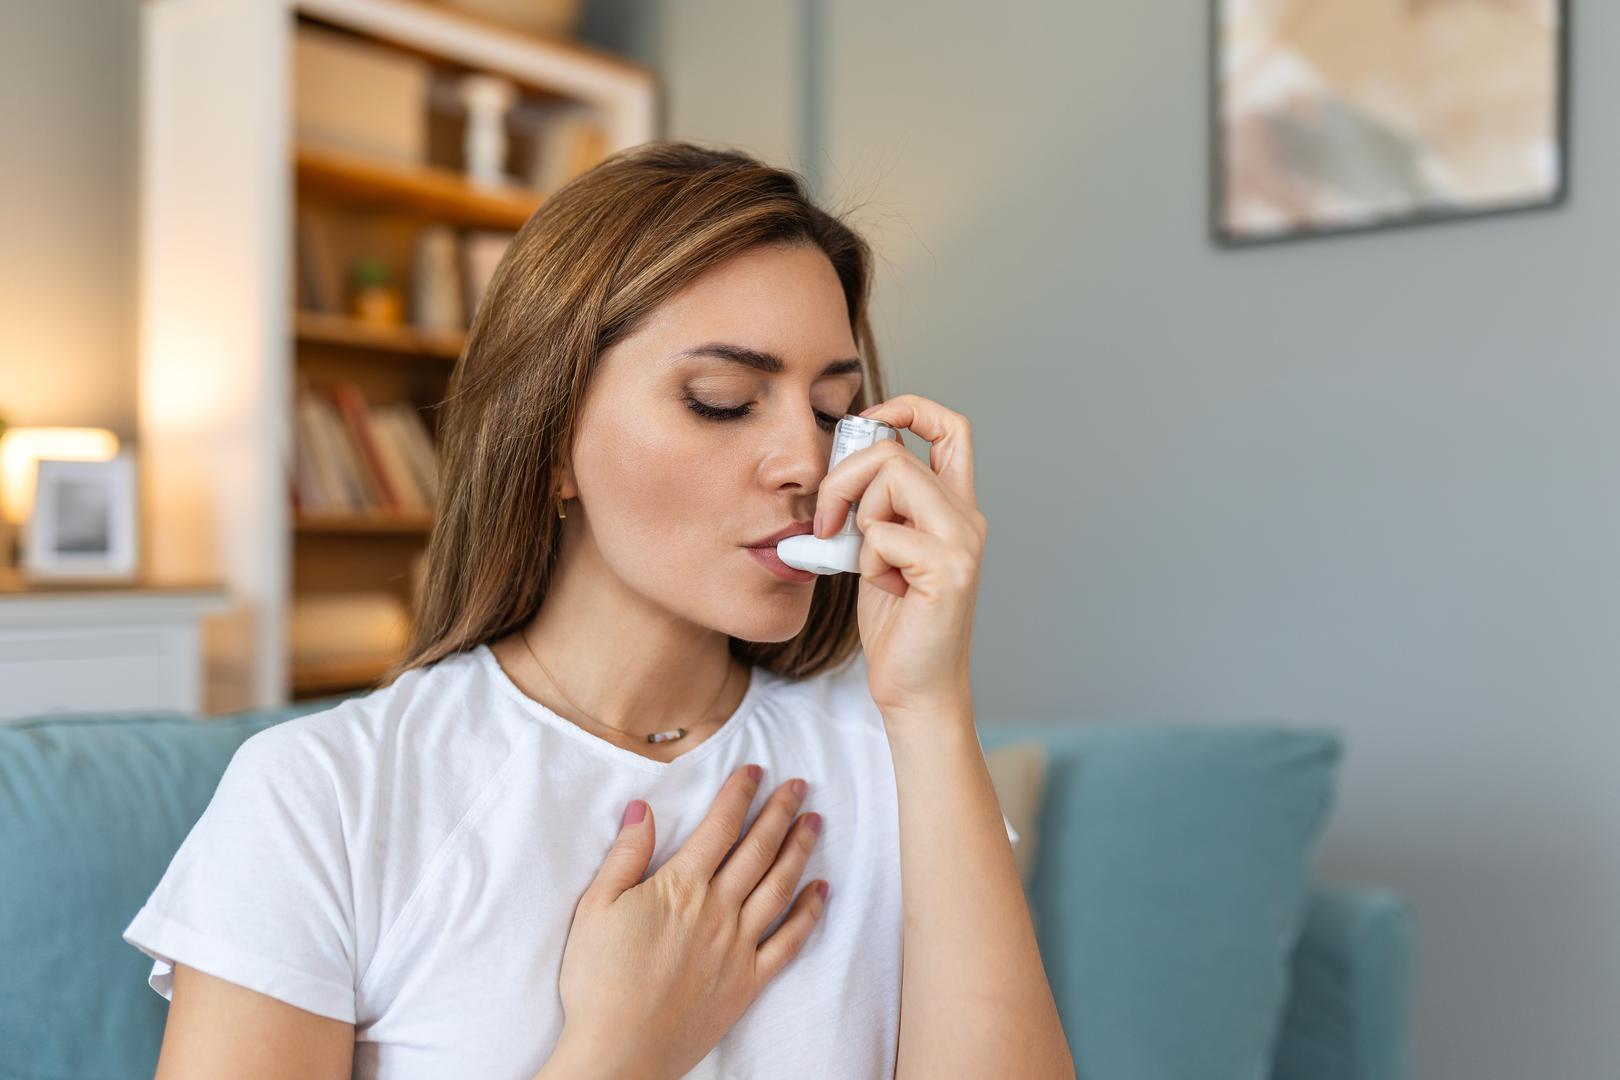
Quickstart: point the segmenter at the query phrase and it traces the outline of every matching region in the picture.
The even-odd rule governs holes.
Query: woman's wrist
[[[604,1054],[571,1037],[566,1027],[552,1054],[536,1076],[535,1080],[625,1080],[636,1075],[632,1070],[615,1064]]]
[[[634,1049],[629,1039],[586,1037],[564,1025],[564,1030],[546,1063],[534,1080],[662,1080],[667,1075],[673,1080],[675,1076],[653,1061],[639,1060],[631,1053]]]
[[[973,713],[971,695],[953,694],[932,703],[916,703],[903,708],[878,706],[892,740],[898,735],[902,740],[914,735],[926,738],[954,732],[974,732]]]

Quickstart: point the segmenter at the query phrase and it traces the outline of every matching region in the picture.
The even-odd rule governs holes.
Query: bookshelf
[[[426,534],[432,528],[433,516],[427,513],[411,514],[399,513],[375,514],[356,513],[296,514],[294,528],[299,532],[311,534],[376,534],[383,533]]]
[[[451,170],[427,166],[405,166],[368,160],[364,156],[305,146],[295,151],[296,176],[300,188],[371,205],[387,205],[463,225],[517,230],[540,204],[539,193],[515,187],[486,188],[473,185]]]
[[[299,344],[311,346],[329,346],[390,355],[436,358],[453,364],[459,357],[465,343],[465,334],[461,332],[423,330],[409,326],[379,327],[340,315],[299,310],[294,317],[295,333]]]
[[[483,280],[506,242],[558,183],[612,152],[656,137],[656,81],[649,70],[577,43],[523,34],[423,0],[164,0],[143,5],[139,462],[146,499],[142,539],[154,574],[218,577],[230,592],[231,608],[203,625],[207,712],[267,706],[369,686],[397,653],[354,644],[402,639],[405,627],[378,612],[408,613],[433,521],[435,421]],[[477,75],[497,76],[514,96],[503,120],[508,149],[500,179],[473,180],[466,156],[471,113],[456,93]],[[453,236],[463,285],[460,322],[418,318],[430,307],[417,295],[425,234]],[[340,125],[359,107],[375,110],[384,147],[310,131],[324,87],[338,86],[327,117]],[[310,59],[312,40],[322,56],[349,50],[380,73],[374,83],[336,76]],[[393,288],[381,309],[356,301],[356,271],[362,262]],[[364,601],[351,612],[330,605],[350,594]],[[400,110],[421,109],[420,128]]]

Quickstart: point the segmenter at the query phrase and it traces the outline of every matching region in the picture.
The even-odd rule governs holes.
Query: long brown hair
[[[532,215],[510,243],[489,284],[448,387],[439,428],[439,498],[406,654],[380,681],[385,686],[403,673],[506,635],[533,617],[547,595],[562,534],[554,497],[585,393],[602,352],[633,331],[647,314],[700,274],[759,244],[812,243],[828,256],[843,286],[850,324],[865,370],[853,412],[885,397],[868,314],[872,259],[867,245],[849,226],[811,202],[797,176],[733,151],[668,141],[649,143],[614,155],[564,186]],[[772,644],[729,639],[732,656],[788,677],[802,678],[839,664],[857,649],[857,575],[834,574],[816,579],[807,623],[793,639]]]

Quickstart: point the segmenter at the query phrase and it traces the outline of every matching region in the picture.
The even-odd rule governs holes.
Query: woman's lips
[[[801,583],[813,582],[818,575],[812,572],[798,569],[788,566],[778,557],[774,545],[764,547],[743,547],[755,560],[782,580]]]

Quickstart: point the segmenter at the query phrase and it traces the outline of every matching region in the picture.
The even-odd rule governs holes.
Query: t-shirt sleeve
[[[285,723],[250,736],[234,753],[209,804],[172,859],[162,879],[121,936],[154,960],[148,985],[172,1001],[172,974],[177,962],[320,1015],[352,1023],[355,1019],[355,943],[351,877],[334,772],[303,732]]]
[[[1007,833],[1011,844],[1016,847],[1020,837],[1018,833],[1011,824],[1009,819],[1003,813],[1003,818]]]

